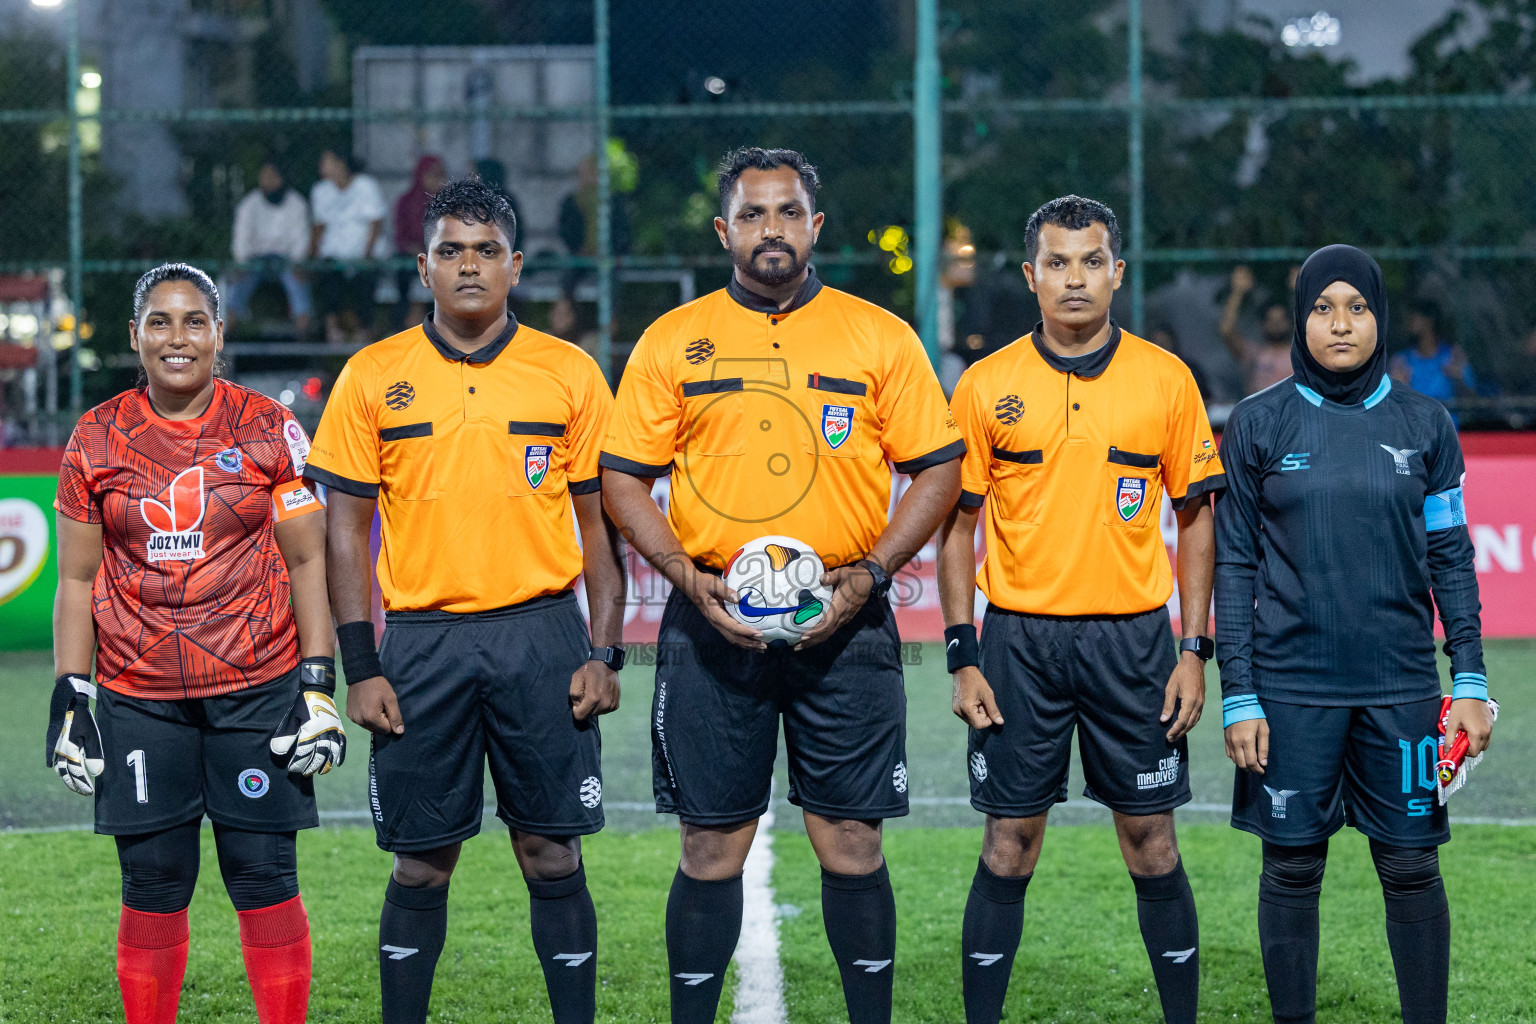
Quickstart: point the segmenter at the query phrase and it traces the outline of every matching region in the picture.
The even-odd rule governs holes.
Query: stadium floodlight
[[[1288,47],[1322,47],[1336,45],[1341,41],[1341,23],[1339,19],[1330,15],[1325,11],[1320,11],[1309,17],[1298,18],[1284,25],[1281,31],[1281,40]]]
[[[718,96],[724,93],[727,88],[727,84],[724,79],[718,76],[711,76],[706,78],[703,84],[705,89],[712,94]]]
[[[32,6],[40,8],[55,8],[61,6],[65,0],[31,0]]]
[[[81,74],[80,78],[81,86],[86,89],[100,89],[103,80],[100,73],[96,71],[86,71]]]

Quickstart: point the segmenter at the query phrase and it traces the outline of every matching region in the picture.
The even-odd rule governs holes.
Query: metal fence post
[[[595,71],[594,88],[596,131],[597,194],[596,213],[597,220],[598,360],[602,372],[611,384],[614,376],[612,369],[614,265],[611,230],[611,187],[608,142],[610,130],[610,44],[608,0],[594,0]]]
[[[1144,110],[1142,87],[1142,59],[1143,53],[1141,0],[1128,0],[1128,145],[1130,208],[1129,248],[1131,284],[1131,327],[1136,334],[1145,334],[1144,199],[1143,132]]]
[[[79,0],[67,0],[67,20],[66,91],[68,126],[68,212],[69,284],[73,318],[73,342],[70,348],[69,370],[70,378],[70,411],[76,419],[83,411],[83,385],[80,355],[81,333],[80,327],[83,309],[83,247],[81,149],[78,92],[80,85],[79,50]]]
[[[942,202],[940,72],[937,37],[937,0],[917,0],[913,114],[914,130],[914,236],[915,308],[919,334],[932,364],[938,365],[938,286],[942,225]]]

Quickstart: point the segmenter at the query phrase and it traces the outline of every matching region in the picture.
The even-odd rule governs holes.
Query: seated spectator
[[[233,334],[235,322],[247,318],[254,291],[264,282],[279,282],[286,295],[290,314],[300,341],[307,335],[311,316],[310,297],[304,272],[292,265],[308,257],[310,232],[308,205],[302,195],[287,186],[278,165],[269,161],[261,166],[257,181],[258,187],[243,198],[236,208],[231,253],[242,266],[227,274],[225,317],[227,333]]]
[[[1462,349],[1440,337],[1440,316],[1438,307],[1431,301],[1421,300],[1413,305],[1405,323],[1407,332],[1414,340],[1413,347],[1393,355],[1389,363],[1389,371],[1394,379],[1425,395],[1447,403],[1458,397],[1477,393],[1478,384]]]
[[[394,229],[395,251],[397,255],[415,257],[424,252],[424,236],[423,221],[428,203],[447,181],[446,165],[440,156],[429,154],[418,159],[410,186],[397,200],[394,212]],[[400,298],[396,329],[418,325],[423,321],[432,298],[431,292],[421,283],[419,271],[414,266],[397,271],[397,279]]]
[[[355,262],[376,257],[387,210],[377,182],[369,175],[359,172],[347,155],[333,148],[322,152],[319,166],[321,178],[311,193],[312,223],[311,258],[333,261],[338,265],[316,274],[317,300],[325,321],[327,343],[364,343],[372,339],[363,336],[372,326],[374,292],[378,275],[373,269],[357,266]]]
[[[1219,328],[1222,339],[1243,368],[1246,394],[1251,395],[1285,379],[1292,374],[1290,355],[1293,330],[1291,316],[1285,302],[1271,302],[1262,311],[1259,339],[1255,340],[1245,337],[1238,323],[1243,300],[1254,289],[1255,281],[1251,268],[1240,264],[1232,270],[1230,291],[1222,315]]]

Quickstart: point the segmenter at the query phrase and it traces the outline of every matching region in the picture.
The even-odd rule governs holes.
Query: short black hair
[[[1095,223],[1103,224],[1109,232],[1112,258],[1118,259],[1121,250],[1122,236],[1115,214],[1108,206],[1100,202],[1075,195],[1068,195],[1046,202],[1030,217],[1025,230],[1025,247],[1027,260],[1033,264],[1038,254],[1040,233],[1043,226],[1047,224],[1073,230],[1082,230]]]
[[[1440,306],[1436,301],[1430,298],[1419,298],[1412,303],[1411,311],[1428,319],[1435,330],[1439,330],[1441,325],[1442,317]]]
[[[426,208],[423,219],[424,244],[429,239],[438,221],[447,217],[453,217],[464,223],[496,224],[507,237],[509,247],[516,249],[517,219],[508,198],[503,192],[487,183],[476,174],[447,182],[432,198]]]
[[[790,149],[753,147],[737,147],[724,155],[718,169],[718,187],[722,215],[728,212],[729,197],[737,181],[745,170],[752,169],[768,171],[788,167],[797,172],[812,202],[813,209],[819,185],[819,178],[816,168],[807,161],[803,154]]]
[[[155,288],[164,283],[185,281],[197,288],[210,302],[214,319],[220,319],[220,298],[216,285],[206,272],[187,263],[164,263],[141,276],[134,288],[132,306],[134,323],[140,322],[151,294]]]

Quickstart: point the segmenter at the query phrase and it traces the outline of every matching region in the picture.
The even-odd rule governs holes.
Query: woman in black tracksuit
[[[1492,724],[1481,650],[1478,589],[1462,497],[1463,459],[1454,425],[1444,407],[1385,375],[1387,308],[1380,267],[1358,248],[1336,244],[1314,252],[1299,272],[1294,299],[1293,376],[1241,402],[1228,421],[1220,449],[1229,487],[1216,503],[1217,559],[1216,604],[1226,749],[1237,767],[1232,823],[1264,840],[1258,922],[1273,1017],[1278,1024],[1315,1020],[1319,896],[1330,836],[1347,823],[1366,834],[1385,896],[1387,928],[1405,1023],[1443,1024],[1446,1019],[1450,922],[1436,848],[1450,838],[1446,810],[1437,800],[1435,775],[1441,693],[1435,658],[1433,611],[1438,607],[1454,680],[1448,735],[1466,730],[1474,756],[1488,745]]]

